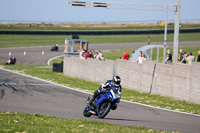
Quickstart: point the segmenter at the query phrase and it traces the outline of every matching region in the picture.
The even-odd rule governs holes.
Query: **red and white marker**
[[[44,51],[42,51],[42,56],[44,56]]]
[[[26,56],[26,51],[24,51],[24,56]]]
[[[11,57],[11,52],[9,52],[9,57]]]

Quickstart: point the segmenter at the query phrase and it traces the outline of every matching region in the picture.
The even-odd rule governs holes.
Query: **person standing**
[[[177,60],[180,61],[182,63],[186,64],[185,55],[188,54],[181,49],[179,50],[180,54],[180,58]]]
[[[143,63],[141,62],[146,60],[147,59],[143,57],[143,54],[141,50],[140,53],[140,54],[136,61],[141,64]]]
[[[90,50],[91,58],[95,59],[96,58],[95,55],[96,55],[95,50],[92,50],[91,52]]]
[[[85,54],[85,59],[90,58],[91,58],[91,54],[88,50]]]
[[[191,65],[192,65],[192,62],[195,62],[195,58],[196,57],[192,56],[192,52],[190,52],[189,55],[189,57],[186,56],[185,58],[187,62],[188,60],[188,64]]]
[[[200,62],[200,49],[198,52],[197,62]]]
[[[169,49],[167,51],[168,55],[166,59],[165,60],[165,64],[173,62],[172,61],[172,55]]]
[[[123,50],[123,55],[122,59],[124,60],[128,60],[129,58],[129,54],[127,53]]]
[[[105,59],[103,55],[99,49],[98,54],[96,57],[97,60],[105,61]]]
[[[79,55],[80,60],[81,59],[85,59],[85,54],[86,50],[84,49],[83,48]]]
[[[132,58],[133,56],[136,51],[137,50],[133,50],[132,54],[131,55]]]

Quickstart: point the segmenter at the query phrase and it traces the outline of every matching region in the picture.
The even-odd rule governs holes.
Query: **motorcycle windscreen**
[[[113,98],[113,101],[118,102],[121,96],[118,92],[120,91],[115,87],[111,87],[110,92]]]

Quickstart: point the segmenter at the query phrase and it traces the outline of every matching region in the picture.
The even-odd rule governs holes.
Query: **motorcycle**
[[[58,51],[58,46],[53,46],[51,49],[51,51]]]
[[[120,102],[120,98],[121,96],[122,95],[118,94],[118,89],[115,88],[117,87],[111,86],[107,92],[108,93],[101,94],[95,99],[92,105],[87,105],[84,110],[83,113],[84,116],[86,117],[90,117],[92,115],[98,116],[98,118],[103,119],[110,111],[110,109],[115,110],[116,110],[117,106],[117,102],[118,103]],[[89,96],[86,102],[87,103],[89,103],[90,99],[90,98]]]

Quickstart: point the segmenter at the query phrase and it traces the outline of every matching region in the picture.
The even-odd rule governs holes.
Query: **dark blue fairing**
[[[118,91],[115,87],[111,86],[108,92],[100,95],[100,96],[96,98],[96,105],[98,106],[102,104],[105,100],[108,100],[112,102],[113,103],[118,103],[120,99],[120,97],[114,95],[118,93]]]
[[[89,110],[90,109],[86,108],[85,107],[84,112],[88,112]]]
[[[100,95],[98,100],[98,98],[95,100],[97,100],[96,103],[97,107],[98,106],[102,103],[107,99],[109,99],[107,93]]]

